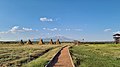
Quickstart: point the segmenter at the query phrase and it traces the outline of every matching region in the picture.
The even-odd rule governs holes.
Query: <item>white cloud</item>
[[[46,30],[46,28],[43,28],[43,30]]]
[[[82,29],[64,29],[67,31],[82,31]]]
[[[43,30],[54,31],[61,31],[61,29],[55,28],[50,28],[52,29],[48,28],[43,28]]]
[[[0,32],[0,34],[5,34],[10,33],[23,32],[35,31],[39,31],[37,30],[33,30],[30,28],[23,28],[25,27],[21,28],[19,26],[15,26],[13,27],[9,30],[8,31]]]
[[[32,29],[30,28],[23,28],[24,31],[32,31]]]
[[[54,31],[59,31],[63,30],[68,31],[82,31],[82,29],[72,29],[68,28],[64,29],[54,28],[43,28],[43,30]]]
[[[66,31],[70,31],[72,29],[65,29]]]
[[[49,29],[47,30],[53,31],[57,31],[59,29],[55,28],[52,28],[54,29]]]
[[[0,32],[0,34],[5,34],[9,32],[7,32]]]
[[[54,19],[43,17],[42,18],[41,16],[40,21],[45,22],[52,22],[53,20]]]
[[[19,26],[15,26],[13,27],[8,31],[15,32],[18,30],[19,30]]]
[[[73,29],[76,31],[82,31],[82,29]]]
[[[25,27],[21,28],[19,26],[15,26],[13,27],[9,30],[9,31],[13,33],[18,32],[23,32],[30,31],[34,31],[30,28],[23,28]]]
[[[105,29],[104,32],[112,31],[111,30],[111,29]]]

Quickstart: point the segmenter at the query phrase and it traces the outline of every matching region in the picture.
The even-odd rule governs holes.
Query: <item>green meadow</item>
[[[117,44],[84,44],[86,45],[72,46],[70,49],[70,50],[75,66],[76,67],[120,67],[120,44],[115,45]]]

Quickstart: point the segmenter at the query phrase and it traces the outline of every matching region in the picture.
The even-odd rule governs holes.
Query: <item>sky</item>
[[[86,41],[109,41],[113,40],[113,36],[111,36],[115,33],[120,33],[119,30],[120,32],[120,0],[0,0],[0,40],[17,40],[24,39],[22,40],[29,39],[42,38],[58,36],[64,36],[73,39],[80,40],[84,39]]]

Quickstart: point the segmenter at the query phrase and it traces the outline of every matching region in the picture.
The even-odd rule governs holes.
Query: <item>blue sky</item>
[[[0,40],[14,40],[27,39],[40,38],[55,36],[63,36],[75,39],[82,40],[83,38],[87,41],[94,41],[113,40],[113,36],[112,38],[113,33],[118,32],[119,34],[120,26],[120,3],[119,5],[120,1],[118,0],[58,0],[60,1],[56,0],[0,0]]]

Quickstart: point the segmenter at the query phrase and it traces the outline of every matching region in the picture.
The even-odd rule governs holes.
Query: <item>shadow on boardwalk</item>
[[[59,52],[58,53],[51,61],[51,63],[50,63],[45,67],[53,67],[58,61],[58,59],[61,53],[61,51]]]

